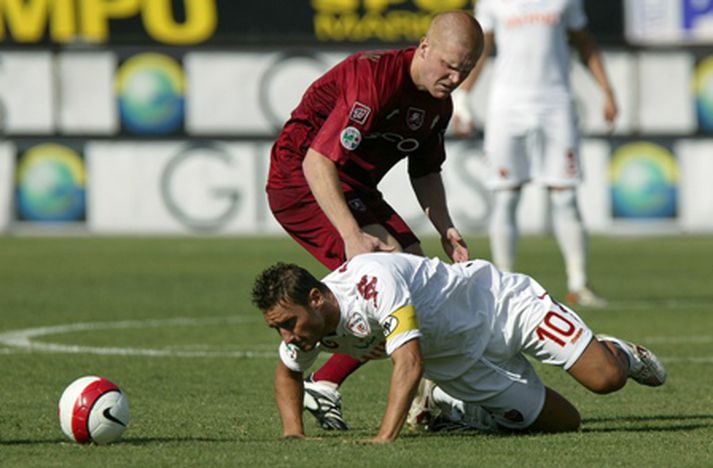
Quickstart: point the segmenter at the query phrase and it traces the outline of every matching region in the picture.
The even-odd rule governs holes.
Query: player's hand
[[[605,93],[606,94],[603,112],[604,118],[607,123],[609,127],[610,131],[613,130],[614,123],[618,115],[618,108],[614,97],[612,92]]]
[[[440,239],[445,252],[453,262],[464,262],[469,260],[469,254],[467,246],[459,231],[456,228],[452,227],[447,229],[445,236]]]
[[[396,248],[385,243],[378,238],[360,230],[354,237],[344,239],[345,247],[345,253],[348,260],[355,256],[363,253],[376,252],[393,252]]]

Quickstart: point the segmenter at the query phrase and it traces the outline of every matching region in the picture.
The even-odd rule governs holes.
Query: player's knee
[[[550,190],[550,199],[552,203],[553,210],[556,212],[567,213],[573,215],[578,216],[577,194],[575,188],[568,188],[564,189],[554,189]]]

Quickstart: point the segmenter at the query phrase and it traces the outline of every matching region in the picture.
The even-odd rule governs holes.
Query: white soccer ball
[[[72,440],[81,443],[107,444],[119,440],[128,425],[129,419],[129,407],[127,398],[117,385],[104,378],[96,376],[85,376],[74,381],[64,391],[59,402],[59,418],[62,431]]]

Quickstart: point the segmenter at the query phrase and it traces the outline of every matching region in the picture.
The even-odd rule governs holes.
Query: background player
[[[630,376],[644,385],[657,386],[664,383],[667,371],[648,349],[610,337],[596,337],[575,312],[557,302],[533,279],[526,275],[500,272],[489,262],[479,260],[448,265],[438,260],[401,253],[373,253],[357,256],[320,281],[296,265],[277,264],[261,273],[253,289],[253,302],[262,312],[267,325],[277,330],[282,339],[279,349],[280,360],[275,374],[275,392],[285,437],[304,437],[302,418],[303,373],[315,362],[320,350],[346,352],[360,358],[383,347],[393,364],[388,400],[380,431],[373,442],[393,442],[403,425],[422,376],[434,381],[445,393],[466,403],[466,414],[487,430],[560,432],[578,429],[581,417],[573,405],[555,391],[544,386],[524,353],[544,363],[560,366],[585,387],[596,393],[610,393],[623,387]]]
[[[268,201],[275,218],[293,238],[331,270],[357,254],[374,251],[403,251],[423,255],[419,240],[403,220],[384,200],[376,186],[390,168],[406,157],[411,184],[420,204],[439,234],[446,253],[455,262],[469,259],[466,244],[450,219],[440,169],[445,158],[444,133],[452,113],[451,93],[470,73],[482,51],[482,32],[476,20],[464,11],[439,14],[434,18],[427,33],[418,46],[400,50],[356,53],[338,64],[310,86],[273,146],[267,188]],[[336,355],[311,377],[304,402],[325,428],[347,429],[341,414],[341,400],[337,388],[362,362],[349,356]]]
[[[472,73],[464,83],[460,95],[454,98],[454,131],[461,136],[472,131],[472,118],[465,101],[465,95],[472,88],[495,44],[497,53],[487,118],[485,124],[485,151],[489,168],[488,181],[493,193],[493,209],[490,227],[490,238],[493,260],[501,270],[512,271],[516,259],[518,232],[516,214],[523,184],[531,180],[546,186],[549,194],[554,232],[565,261],[569,294],[565,297],[568,302],[585,306],[603,306],[607,303],[589,287],[587,275],[587,238],[577,203],[576,188],[582,177],[579,156],[579,138],[572,94],[569,79],[569,40],[577,51],[582,61],[589,69],[604,93],[604,117],[611,126],[617,115],[617,104],[603,65],[600,50],[586,28],[587,21],[581,0],[551,0],[521,1],[479,0],[476,5],[476,16],[485,31],[485,51]]]

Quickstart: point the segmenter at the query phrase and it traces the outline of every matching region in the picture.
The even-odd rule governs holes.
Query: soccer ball
[[[62,431],[72,440],[82,444],[93,442],[97,444],[108,444],[116,441],[121,437],[129,422],[129,412],[128,399],[117,385],[104,378],[96,376],[86,376],[73,381],[64,391],[59,402],[59,418]]]

